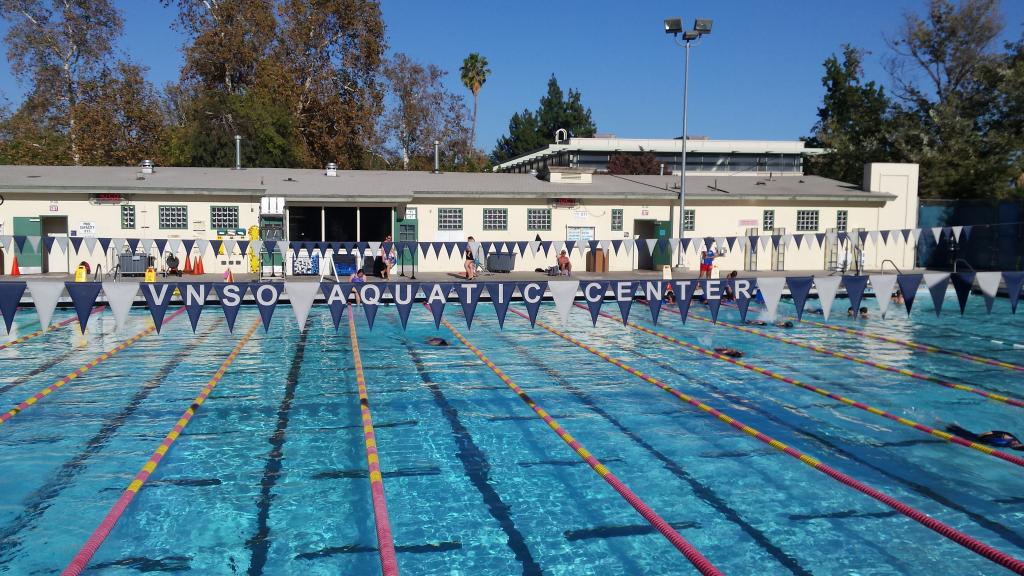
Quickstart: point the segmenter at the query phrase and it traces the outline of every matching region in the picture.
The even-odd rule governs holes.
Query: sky
[[[599,132],[638,138],[669,138],[681,135],[683,68],[684,51],[663,30],[663,19],[678,16],[691,26],[694,18],[714,19],[713,32],[690,50],[689,133],[719,139],[792,140],[810,134],[823,93],[821,82],[823,61],[847,42],[868,51],[864,67],[868,78],[888,82],[882,59],[889,53],[884,39],[894,34],[905,12],[922,10],[925,0],[716,0],[556,0],[448,0],[442,1],[382,0],[390,52],[404,52],[419,61],[432,63],[449,72],[446,83],[451,91],[471,97],[460,81],[458,69],[466,55],[477,51],[488,59],[492,72],[479,96],[477,146],[488,152],[506,130],[512,114],[525,108],[535,109],[553,73],[562,87],[580,89],[584,105],[590,107]],[[157,0],[115,0],[125,17],[125,32],[120,48],[134,60],[149,67],[149,79],[158,86],[176,80],[182,63],[182,38],[172,27],[176,14]],[[1006,22],[1003,40],[1020,39],[1024,20],[1024,1],[1004,0],[1001,8]],[[26,88],[15,80],[8,65],[0,67],[0,94],[16,105]]]

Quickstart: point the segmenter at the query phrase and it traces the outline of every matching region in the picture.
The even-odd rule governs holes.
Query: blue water
[[[394,308],[381,308],[372,332],[357,310],[358,329],[400,570],[405,574],[695,574],[687,562],[444,327],[436,331],[428,312],[417,307],[403,332]],[[281,307],[268,332],[258,331],[146,484],[90,564],[90,574],[375,574],[380,569],[347,325],[336,335],[326,309],[315,308],[302,337],[288,308]],[[472,330],[466,330],[457,305],[449,305],[445,316],[578,440],[724,572],[734,574],[997,574],[1001,568],[870,499],[751,438],[510,312],[501,331],[489,306],[480,305]],[[195,336],[183,315],[0,426],[0,574],[52,574],[64,567],[258,315],[253,309],[242,310],[230,337],[217,307],[207,307]],[[575,309],[566,329],[582,340],[1011,555],[1024,558],[1022,472],[1012,464],[957,446],[810,392],[680,348],[603,318],[592,328],[587,312]],[[692,319],[684,326],[665,309],[658,329],[689,342],[742,349],[746,360],[938,428],[952,421],[979,431],[997,428],[1024,434],[1024,410]],[[834,323],[1024,364],[1021,318],[1007,316],[1005,299],[989,317],[978,298],[960,319],[951,295],[939,320],[923,299],[911,319],[894,308],[885,319],[832,318]],[[108,311],[95,316],[86,335],[68,327],[0,352],[0,401],[10,407],[149,325],[148,314],[139,310],[119,334]],[[1024,397],[1020,373],[804,325],[791,330],[766,328],[786,336],[995,391]],[[13,337],[38,329],[32,313],[20,314]],[[636,303],[630,319],[650,325],[646,307]],[[543,306],[539,318],[556,326],[560,321],[551,305]],[[454,345],[440,349],[423,344],[435,334]],[[736,312],[722,308],[722,320],[736,320]]]

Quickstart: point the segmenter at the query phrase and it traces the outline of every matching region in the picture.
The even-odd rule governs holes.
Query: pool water
[[[696,570],[445,327],[436,330],[428,311],[416,307],[404,332],[393,307],[381,307],[372,332],[357,309],[358,332],[399,567],[403,574],[691,574]],[[315,307],[302,334],[287,306],[278,308],[269,332],[257,331],[140,492],[89,565],[89,574],[376,574],[380,569],[356,384],[347,325],[336,334],[327,309]],[[548,413],[720,569],[727,574],[996,574],[1004,569],[869,498],[754,439],[510,312],[501,331],[490,306],[481,305],[469,331],[457,305],[448,305],[445,316]],[[259,314],[243,308],[230,337],[218,307],[207,307],[195,335],[182,315],[0,426],[0,574],[56,574],[67,564]],[[836,401],[684,349],[605,318],[592,327],[588,312],[575,308],[565,329],[575,337],[1010,555],[1024,557],[1022,477],[1015,465],[947,442]],[[688,342],[741,349],[744,360],[940,429],[952,421],[972,430],[1004,429],[1024,435],[1024,409],[693,319],[684,325],[664,309],[657,329]],[[991,317],[977,298],[960,319],[952,292],[938,320],[923,297],[911,318],[893,308],[885,319],[832,317],[831,323],[1024,364],[1021,318],[1010,317],[1002,299]],[[11,407],[150,325],[148,314],[140,309],[119,334],[109,311],[95,315],[85,336],[69,326],[0,351],[0,399]],[[1011,396],[1024,396],[1020,373],[802,324],[770,332]],[[39,329],[32,313],[22,313],[8,340]],[[651,326],[645,306],[636,304],[630,320]],[[544,304],[538,318],[560,326],[553,305]],[[424,343],[437,334],[453,344],[442,349]],[[737,321],[736,310],[722,308],[720,320]]]

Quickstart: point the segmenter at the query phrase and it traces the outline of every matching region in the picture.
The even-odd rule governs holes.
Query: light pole
[[[683,116],[681,146],[680,190],[679,195],[680,216],[678,226],[678,237],[680,241],[684,236],[685,208],[685,198],[688,116],[688,73],[691,41],[697,40],[706,34],[710,34],[712,26],[712,19],[696,19],[692,30],[684,30],[681,18],[664,19],[665,32],[673,35],[677,44],[685,48],[684,71]],[[683,267],[683,250],[681,244],[678,250],[678,266]]]

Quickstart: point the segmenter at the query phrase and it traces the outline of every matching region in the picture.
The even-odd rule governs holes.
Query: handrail
[[[93,273],[93,281],[102,280],[103,276],[102,275],[102,263],[97,263],[96,268]]]
[[[887,262],[896,270],[897,274],[901,275],[903,274],[902,272],[895,264],[891,259],[884,259],[881,263],[880,267],[884,270],[884,266]]]
[[[963,262],[971,272],[975,272],[975,271],[968,261],[962,258],[956,258],[953,263],[953,273],[957,273],[957,263]]]

